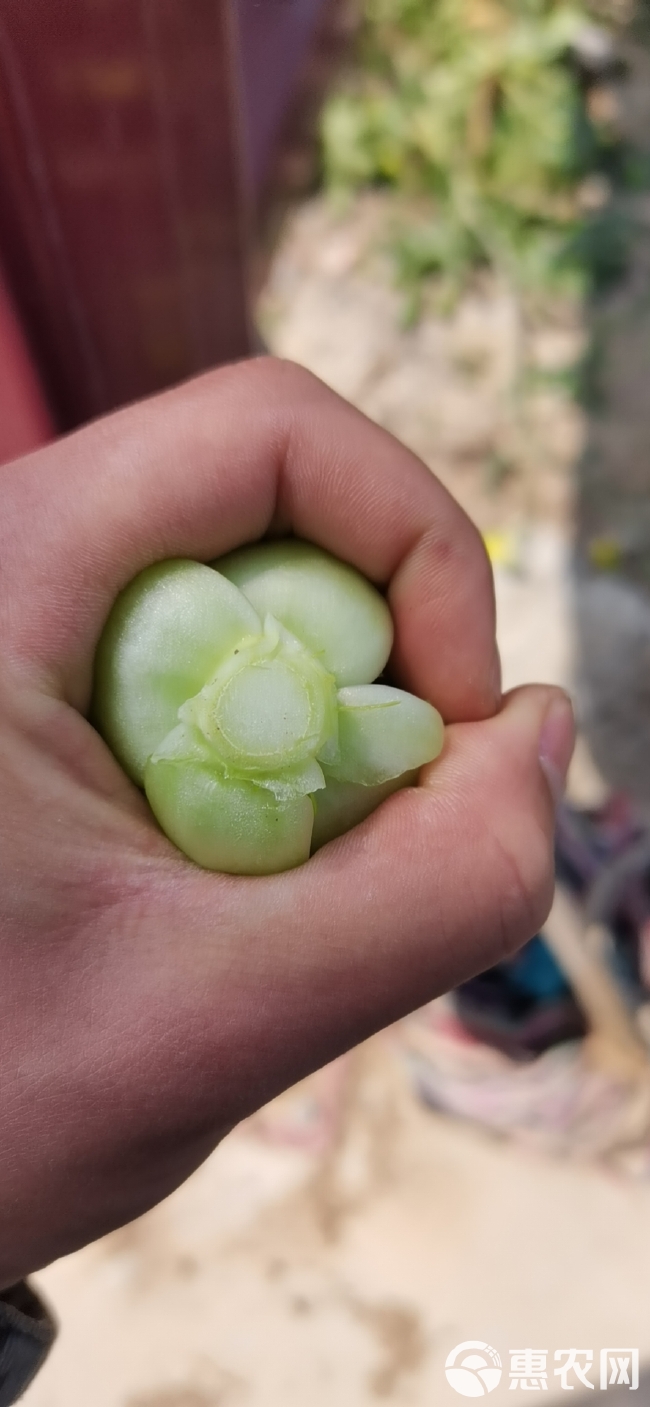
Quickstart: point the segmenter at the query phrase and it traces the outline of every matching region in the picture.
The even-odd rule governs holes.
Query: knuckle
[[[276,393],[282,393],[292,396],[300,389],[304,390],[317,388],[324,390],[324,385],[316,375],[300,364],[289,359],[271,354],[263,354],[247,362],[238,364],[242,374],[248,376],[252,375],[260,377],[263,381],[272,383]]]

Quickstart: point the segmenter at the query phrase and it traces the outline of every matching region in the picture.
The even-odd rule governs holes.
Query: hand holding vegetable
[[[572,741],[570,707],[558,690],[530,688],[500,700],[490,572],[479,537],[455,503],[414,457],[303,371],[265,360],[226,369],[108,418],[0,472],[0,1129],[0,1286],[141,1213],[185,1178],[232,1125],[272,1095],[355,1042],[514,949],[543,921],[551,895],[553,807],[547,779],[566,770]],[[373,783],[384,756],[363,701],[389,642],[350,679],[333,658],[319,659],[300,619],[285,617],[277,599],[257,603],[233,556],[225,577],[206,565],[268,535],[305,539],[350,565],[383,592],[395,629],[390,666],[394,686],[439,709],[447,727],[443,755],[360,824],[287,872],[251,878],[208,872],[185,859],[155,824],[145,799],[88,721],[96,648],[118,598],[141,573],[182,558],[239,606],[244,644],[228,641],[198,668],[195,613],[185,632],[182,698],[173,689],[174,660],[164,662],[153,750],[147,708],[128,719],[121,756],[131,775],[172,768],[176,727],[207,739],[225,778],[236,753],[236,781],[279,798],[260,778],[297,790],[301,808],[329,790]],[[258,721],[256,669],[267,670],[276,704]],[[121,716],[116,693],[104,699],[117,740]],[[364,627],[354,647],[359,666],[371,635]],[[166,777],[160,813],[177,786]],[[315,780],[318,767],[328,785],[299,794]],[[137,657],[147,673],[153,662],[146,650]]]

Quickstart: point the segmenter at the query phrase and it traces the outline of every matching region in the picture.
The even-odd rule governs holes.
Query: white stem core
[[[334,681],[279,624],[267,616],[263,635],[233,652],[209,683],[179,710],[179,719],[199,730],[228,772],[247,774],[276,773],[281,769],[292,768],[317,754],[336,727],[336,701]]]
[[[271,758],[281,759],[284,764],[302,750],[301,745],[311,736],[313,710],[309,691],[304,680],[281,659],[273,659],[245,667],[230,679],[216,701],[213,716],[213,727],[222,733],[227,745],[248,759],[262,763]]]

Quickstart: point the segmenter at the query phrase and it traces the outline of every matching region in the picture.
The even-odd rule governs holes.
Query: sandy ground
[[[650,1360],[648,1265],[650,1256],[650,1186],[616,1180],[602,1171],[549,1161],[426,1111],[412,1096],[405,1071],[388,1035],[356,1052],[329,1076],[346,1085],[342,1112],[324,1148],[315,1136],[313,1094],[304,1088],[291,1096],[302,1108],[305,1145],[290,1147],[247,1127],[234,1133],[200,1171],[164,1205],[127,1229],[51,1268],[37,1279],[63,1318],[63,1332],[49,1364],[25,1400],[35,1407],[214,1407],[242,1402],[267,1407],[367,1407],[380,1401],[421,1406],[458,1401],[444,1380],[444,1358],[458,1342],[475,1338],[493,1344],[508,1367],[508,1350],[528,1347],[549,1349],[550,1402],[565,1397],[553,1386],[553,1350],[576,1347],[634,1346]],[[497,1404],[508,1389],[505,1380],[491,1398]]]
[[[636,1403],[650,1403],[650,1293],[650,1186],[593,1166],[550,1158],[425,1109],[413,1091],[399,1030],[384,1034],[288,1094],[233,1134],[188,1183],[149,1216],[35,1277],[62,1320],[62,1334],[47,1366],[24,1400],[31,1407],[346,1407],[385,1402],[423,1407],[460,1400],[444,1379],[445,1357],[461,1340],[485,1340],[499,1351],[506,1371],[490,1400],[505,1401],[511,1349],[546,1349],[548,1356],[547,1402],[564,1401],[553,1352],[574,1347],[598,1351],[613,1345],[640,1349],[642,1371]],[[273,349],[301,361],[407,441],[437,470],[495,541],[499,631],[507,685],[536,679],[570,683],[571,661],[568,515],[572,467],[584,428],[557,374],[570,366],[582,343],[579,322],[571,308],[528,322],[502,288],[477,287],[447,320],[430,308],[418,328],[400,327],[400,300],[388,278],[376,204],[364,202],[341,218],[316,201],[298,212],[281,245],[261,309],[265,334]],[[584,800],[597,796],[599,781],[582,753],[572,775],[573,792]],[[577,1407],[591,1394],[573,1377]],[[525,378],[521,366],[550,374]]]
[[[308,366],[326,382],[409,445],[439,475],[482,528],[522,525],[541,518],[566,523],[571,490],[570,469],[582,445],[583,425],[566,383],[585,342],[578,309],[566,302],[523,308],[513,294],[492,277],[477,281],[455,307],[444,314],[437,307],[435,282],[424,289],[422,318],[413,326],[403,326],[408,300],[396,286],[389,250],[393,206],[387,198],[370,192],[342,212],[320,197],[304,204],[287,224],[260,305],[261,328],[272,351]]]

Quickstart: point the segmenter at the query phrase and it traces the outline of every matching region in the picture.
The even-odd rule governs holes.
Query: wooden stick
[[[624,1000],[614,977],[600,954],[608,937],[607,931],[597,924],[585,926],[579,907],[566,891],[557,887],[552,909],[543,929],[544,937],[571,986],[573,992],[589,1023],[588,1054],[594,1063],[618,1075],[635,1078],[650,1078],[650,1056],[635,1027],[632,1015]]]

